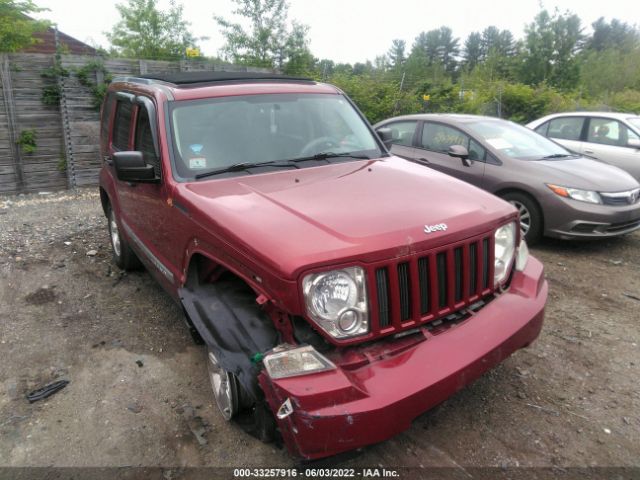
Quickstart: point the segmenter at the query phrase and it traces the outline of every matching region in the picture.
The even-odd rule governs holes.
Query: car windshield
[[[638,130],[640,130],[640,117],[629,117],[631,118],[627,118],[628,123],[630,124]]]
[[[170,116],[174,157],[174,167],[181,178],[201,178],[213,173],[256,169],[258,164],[265,168],[295,167],[310,166],[319,162],[348,161],[354,158],[376,158],[383,155],[369,128],[347,99],[343,95],[329,94],[270,94],[266,95],[249,95],[174,102],[170,108]],[[302,161],[308,157],[310,162]]]
[[[527,128],[506,121],[496,120],[483,120],[467,124],[469,128],[500,153],[516,159],[525,160],[538,160],[546,158],[568,158],[574,155],[564,148]]]

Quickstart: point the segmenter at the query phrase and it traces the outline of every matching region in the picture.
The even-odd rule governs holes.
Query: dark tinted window
[[[546,136],[553,138],[579,141],[584,123],[584,117],[560,117],[554,119],[549,122],[549,128]]]
[[[135,136],[134,149],[143,153],[143,156],[146,163],[154,166],[156,176],[160,176],[159,160],[156,154],[153,141],[150,120],[146,108],[140,107],[137,118]]]
[[[109,122],[111,115],[114,103],[114,96],[110,92],[107,96],[103,105],[102,111],[101,124],[101,129],[100,134],[102,139],[105,139],[108,134]]]
[[[116,113],[113,130],[113,137],[112,142],[114,147],[119,150],[127,150],[129,147],[129,137],[131,121],[132,105],[127,102],[121,102],[117,102]]]
[[[404,121],[400,122],[397,122],[385,125],[385,128],[390,128],[392,135],[392,144],[410,146],[412,145],[412,141],[416,127],[418,121]]]

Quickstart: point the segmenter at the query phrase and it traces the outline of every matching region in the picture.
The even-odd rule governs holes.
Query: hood
[[[574,159],[546,160],[535,161],[531,163],[542,167],[547,175],[543,180],[548,183],[555,183],[561,186],[604,192],[616,192],[629,190],[639,187],[638,182],[628,173],[617,167],[595,160],[582,157]]]
[[[295,279],[303,269],[355,260],[366,263],[402,256],[432,248],[491,230],[517,213],[512,206],[488,193],[451,177],[396,157],[375,160],[347,162],[293,170],[187,183],[179,187],[182,200],[198,213],[193,217],[213,235],[217,235],[252,259],[264,262],[282,278]],[[439,230],[426,234],[423,227],[441,223],[448,225],[446,231]]]

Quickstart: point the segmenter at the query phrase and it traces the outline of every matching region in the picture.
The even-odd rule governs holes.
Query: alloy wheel
[[[514,200],[510,200],[510,203],[515,206],[518,210],[520,217],[520,225],[523,236],[526,236],[531,227],[531,214],[527,208],[520,202]]]
[[[220,366],[218,360],[213,352],[209,350],[208,357],[208,363],[209,375],[214,395],[217,405],[225,420],[230,420],[238,413],[238,389],[235,377]]]

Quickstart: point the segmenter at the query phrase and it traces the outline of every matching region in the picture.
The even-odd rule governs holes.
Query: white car
[[[548,115],[526,125],[542,135],[554,140],[572,151],[601,160],[625,170],[640,181],[640,116],[629,113],[595,112],[571,112]]]

